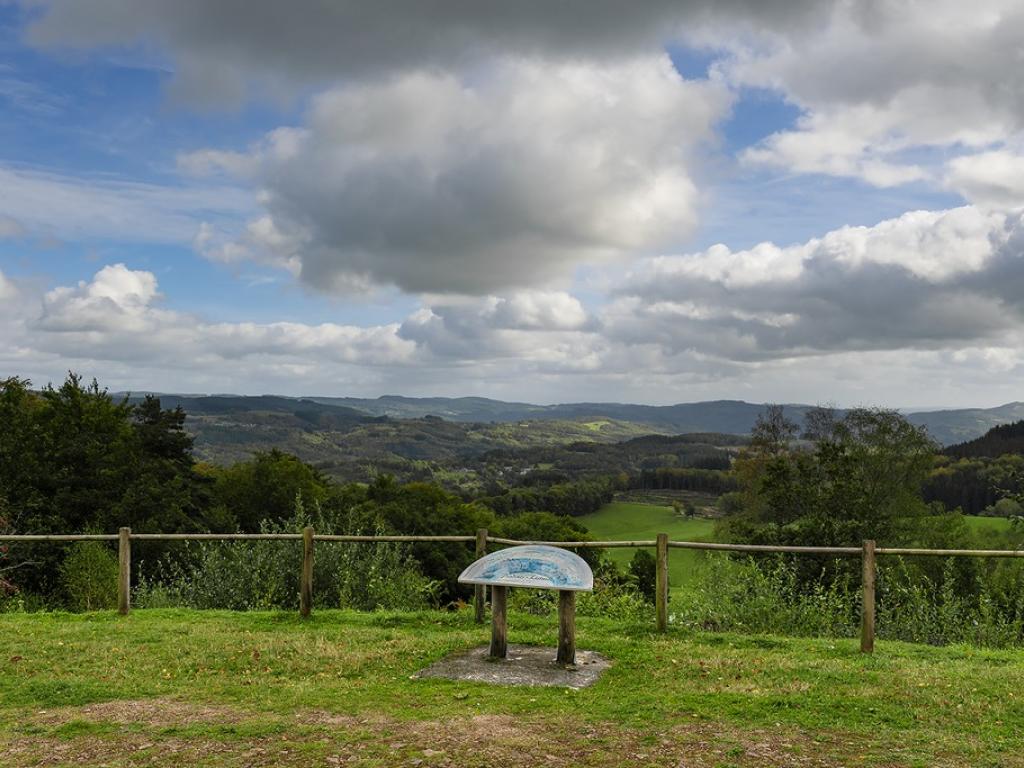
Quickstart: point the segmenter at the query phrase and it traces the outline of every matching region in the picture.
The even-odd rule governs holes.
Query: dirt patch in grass
[[[383,715],[370,717],[364,716],[359,717],[317,710],[313,711],[300,711],[295,714],[295,722],[300,725],[311,726],[322,726],[330,728],[347,728],[359,726],[372,727],[382,726],[386,719]]]
[[[655,734],[607,723],[598,724],[562,718],[556,722],[534,718],[519,718],[508,715],[482,715],[445,720],[398,721],[383,715],[355,717],[318,711],[298,714],[295,722],[330,732],[338,728],[376,740],[391,751],[396,764],[424,765],[423,756],[432,758],[427,764],[489,766],[647,765],[650,760],[660,765],[700,766],[745,765],[785,766],[834,766],[836,761],[818,756],[824,742],[796,732],[743,731],[729,727],[708,724],[686,723]],[[397,757],[406,754],[404,763]]]
[[[138,734],[120,734],[114,737],[80,736],[64,740],[52,738],[19,740],[3,746],[4,768],[47,768],[63,766],[244,766],[248,767],[322,765],[322,761],[305,763],[292,761],[296,747],[292,744],[279,744],[267,739],[231,743],[208,739],[161,738],[157,740]]]
[[[231,724],[243,721],[253,715],[227,706],[209,705],[163,698],[152,699],[112,701],[76,707],[64,707],[59,709],[39,711],[34,718],[37,722],[49,725],[57,725],[74,721],[103,722],[121,725],[137,724],[154,727],[166,727],[199,724]]]
[[[730,766],[802,766],[808,768],[837,765],[835,759],[826,758],[812,750],[812,740],[797,733],[741,732],[729,727],[706,724],[679,725],[662,732],[647,732],[604,723],[596,724],[563,719],[558,722],[519,719],[508,716],[478,716],[472,718],[408,724],[407,729],[417,736],[420,743],[428,743],[451,758],[450,765],[465,765],[475,748],[488,756],[481,766],[596,766],[684,766],[695,768]]]
[[[567,768],[571,766],[682,766],[700,768],[763,766],[802,768],[860,764],[897,766],[913,764],[912,756],[881,752],[881,747],[832,733],[811,733],[794,728],[754,729],[699,721],[653,724],[651,729],[628,728],[611,723],[593,723],[574,717],[549,718],[484,715],[437,720],[399,720],[382,713],[358,717],[321,711],[303,711],[290,718],[170,699],[113,702],[35,713],[29,726],[50,726],[50,732],[16,736],[0,747],[9,768],[110,765],[123,766],[305,766],[445,766],[451,768],[530,768],[539,765]],[[237,724],[239,733],[182,735],[162,733],[168,726]],[[84,722],[94,727],[119,726],[105,731],[81,732],[73,727]],[[963,765],[962,761],[937,761],[930,765]],[[281,723],[294,723],[295,728],[282,730]]]

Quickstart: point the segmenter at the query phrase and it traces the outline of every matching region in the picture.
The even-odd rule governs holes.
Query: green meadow
[[[1002,534],[1011,531],[1010,520],[1007,518],[980,516],[964,516],[964,521],[972,532],[979,533],[987,533],[989,532]]]
[[[38,766],[283,766],[689,766],[717,768],[744,766],[1024,766],[1024,653],[879,642],[874,656],[859,654],[856,641],[705,633],[677,628],[658,636],[649,623],[630,624],[588,617],[579,618],[578,644],[609,656],[613,665],[593,687],[577,691],[555,688],[511,687],[410,677],[419,669],[451,652],[486,643],[488,627],[474,624],[470,612],[372,613],[321,611],[305,622],[292,613],[140,610],[125,618],[112,614],[0,614],[0,762],[7,768]],[[510,640],[555,647],[556,621],[511,612]]]
[[[611,502],[597,512],[578,518],[595,538],[609,540],[653,540],[659,532],[668,534],[670,540],[705,541],[714,541],[715,521],[704,518],[687,519],[678,514],[669,506],[627,502]],[[691,582],[704,555],[698,551],[674,549],[669,552],[669,574],[670,588],[681,588]],[[625,569],[636,550],[631,548],[606,549],[607,556]]]

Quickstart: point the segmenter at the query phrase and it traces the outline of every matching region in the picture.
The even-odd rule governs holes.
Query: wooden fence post
[[[668,534],[658,533],[656,543],[656,588],[655,593],[657,624],[657,630],[664,633],[667,629],[668,622]]]
[[[314,529],[308,526],[303,529],[303,555],[300,588],[300,615],[306,619],[311,613],[313,588]]]
[[[122,526],[119,530],[118,547],[119,562],[118,583],[118,610],[121,615],[128,615],[130,608],[130,582],[131,560],[131,528]]]
[[[575,592],[568,590],[559,590],[559,636],[556,663],[563,665],[574,665],[576,648],[575,637]]]
[[[483,623],[485,612],[485,585],[477,584],[474,589],[474,596],[475,618],[476,623]],[[475,555],[478,560],[486,554],[488,530],[485,527],[477,530],[476,541]]]
[[[861,653],[872,653],[874,649],[875,629],[875,597],[876,575],[876,556],[875,552],[876,544],[875,540],[864,540],[862,554],[862,608],[861,631]]]
[[[504,659],[507,655],[507,599],[508,586],[494,585],[491,587],[492,621],[492,633],[488,656],[498,659]]]

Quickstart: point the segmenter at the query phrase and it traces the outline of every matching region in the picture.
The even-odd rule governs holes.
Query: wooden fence
[[[666,534],[658,534],[655,540],[590,541],[527,541],[490,536],[487,529],[480,529],[475,536],[445,535],[350,535],[318,534],[309,526],[300,533],[253,534],[249,533],[132,533],[130,528],[121,527],[118,534],[88,534],[0,535],[0,542],[42,542],[117,541],[119,554],[118,611],[126,616],[130,609],[131,541],[222,541],[289,540],[302,542],[303,556],[300,577],[300,613],[304,618],[310,615],[313,602],[313,562],[315,542],[363,542],[367,543],[400,542],[412,543],[451,542],[473,544],[478,558],[486,554],[488,544],[509,546],[531,544],[549,545],[569,549],[594,548],[654,548],[656,556],[656,580],[655,601],[657,630],[664,633],[668,626],[668,561],[670,549],[758,553],[781,553],[862,558],[862,578],[861,652],[873,653],[875,636],[875,589],[877,556],[998,557],[1024,557],[1024,550],[982,550],[893,548],[877,547],[875,540],[866,540],[861,547],[832,547],[734,544],[706,542],[671,541]],[[485,614],[485,588],[479,585],[475,587],[474,602],[476,622],[483,622]]]

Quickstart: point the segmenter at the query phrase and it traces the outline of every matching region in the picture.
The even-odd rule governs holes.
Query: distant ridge
[[[945,446],[978,438],[994,427],[1015,422],[1024,419],[1024,402],[1018,401],[987,409],[972,408],[909,413],[908,418],[911,422],[926,426],[933,437]]]
[[[416,398],[387,395],[375,399],[316,397],[305,398],[320,403],[349,407],[369,414],[399,418],[416,418],[432,415],[451,420],[469,422],[547,420],[573,420],[607,418],[649,426],[660,432],[678,433],[705,432],[748,434],[765,405],[738,400],[720,400],[657,406],[617,403],[567,403],[546,406],[476,397],[450,398]],[[977,438],[994,426],[1024,419],[1024,402],[1013,402],[989,409],[971,408],[911,412],[906,417],[913,423],[926,426],[933,438],[944,445]],[[805,404],[785,404],[786,413],[792,419],[801,423],[806,412],[815,406]]]
[[[433,397],[421,398],[392,395],[370,398],[310,396],[306,397],[213,395],[207,396],[160,395],[165,407],[179,405],[191,413],[262,411],[290,413],[309,411],[303,415],[333,423],[354,423],[369,417],[401,419],[418,419],[429,416],[465,423],[499,423],[537,421],[583,421],[609,419],[649,428],[653,432],[679,434],[706,432],[743,435],[748,434],[765,405],[736,400],[719,400],[658,406],[618,403],[570,403],[546,405],[504,401],[481,397]],[[1024,402],[1012,402],[996,407],[919,411],[906,414],[911,423],[925,426],[934,439],[944,445],[965,442],[981,436],[993,427],[1024,419]],[[786,414],[799,423],[812,406],[804,404],[786,404]]]

